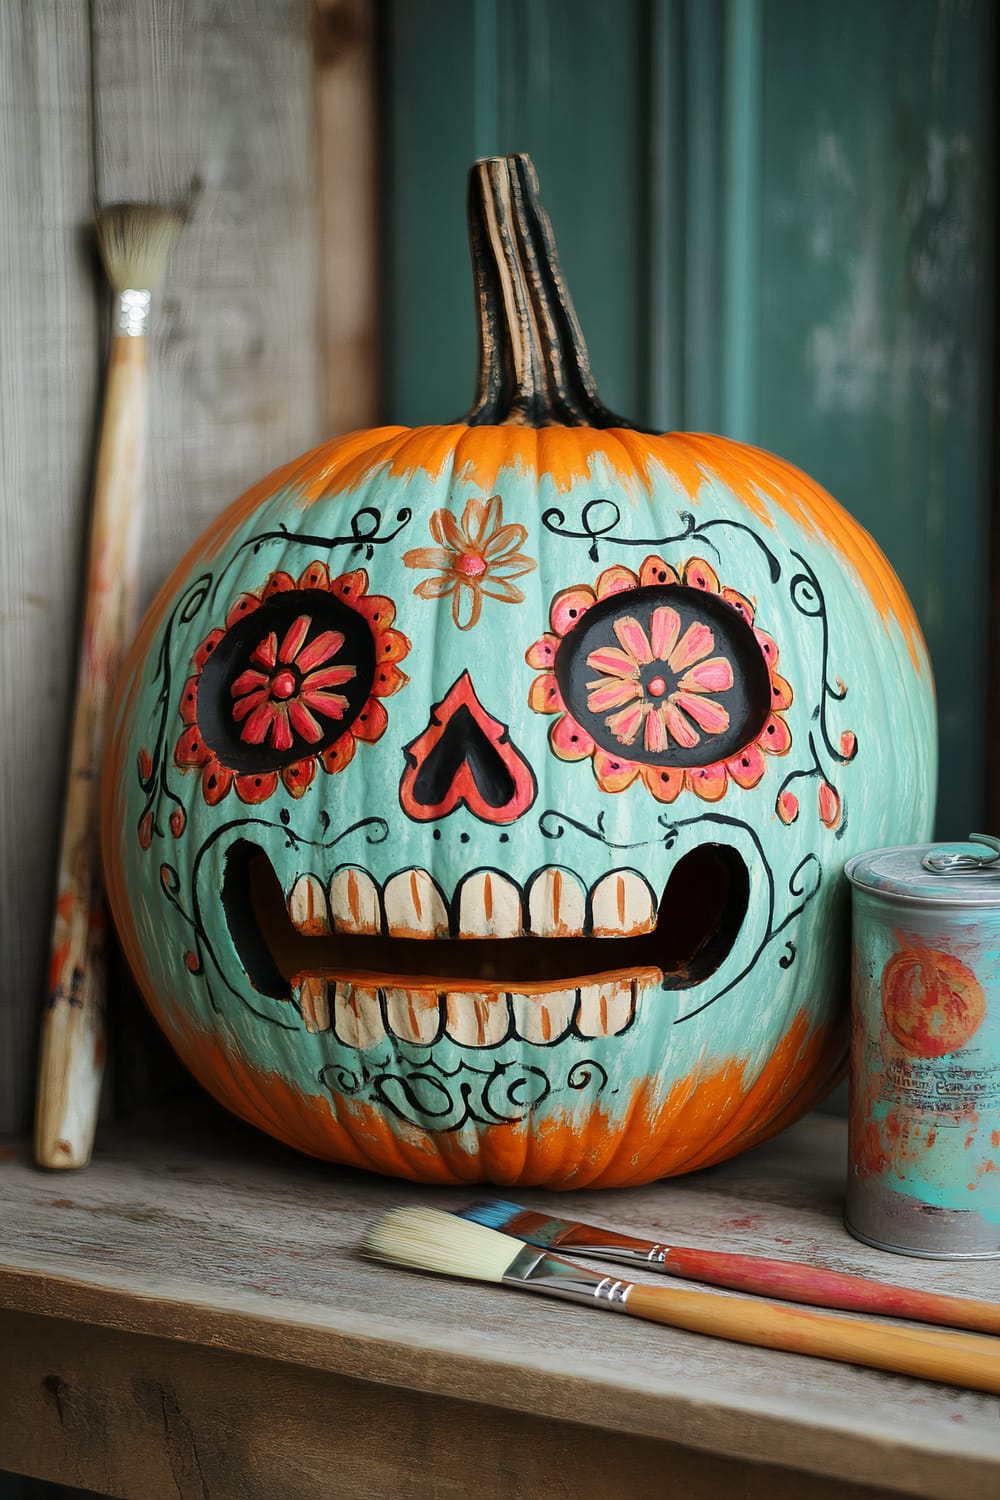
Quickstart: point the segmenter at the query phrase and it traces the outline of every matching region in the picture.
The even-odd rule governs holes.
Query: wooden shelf
[[[184,1112],[146,1117],[104,1135],[91,1168],[75,1174],[42,1174],[19,1144],[0,1149],[0,1467],[124,1496],[234,1497],[599,1495],[661,1493],[667,1475],[677,1496],[942,1497],[993,1500],[1000,1490],[1000,1406],[992,1397],[853,1367],[727,1343],[482,1286],[405,1274],[362,1261],[356,1249],[365,1223],[397,1202],[457,1208],[484,1190],[427,1189],[314,1163],[284,1150],[200,1101],[183,1103]],[[521,1202],[677,1241],[800,1259],[940,1291],[996,1297],[998,1262],[925,1262],[866,1249],[842,1229],[845,1122],[816,1114],[767,1145],[717,1169],[635,1190],[594,1194],[518,1193]]]

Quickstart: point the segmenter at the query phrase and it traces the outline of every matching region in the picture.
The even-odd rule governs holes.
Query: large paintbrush
[[[874,1368],[1000,1394],[1000,1341],[975,1334],[896,1326],[867,1319],[781,1306],[755,1299],[671,1286],[647,1286],[596,1272],[515,1238],[451,1214],[427,1208],[403,1208],[387,1214],[368,1230],[363,1249],[370,1257],[410,1269],[490,1282],[610,1310],[685,1330],[740,1342]]]
[[[485,1200],[456,1211],[459,1216],[533,1244],[744,1292],[830,1308],[900,1317],[989,1334],[1000,1334],[1000,1304],[946,1294],[932,1293],[793,1261],[649,1241],[585,1223],[553,1217],[501,1200]]]
[[[99,846],[99,776],[110,696],[127,639],[135,580],[134,518],[144,470],[147,391],[146,345],[152,294],[183,219],[178,211],[154,203],[112,207],[98,215],[97,230],[102,261],[115,298],[115,322],[106,381],[95,472],[83,612],[46,1001],[42,1025],[35,1121],[35,1158],[40,1165],[53,1168],[80,1167],[89,1161],[95,1132],[105,1053],[104,915]]]

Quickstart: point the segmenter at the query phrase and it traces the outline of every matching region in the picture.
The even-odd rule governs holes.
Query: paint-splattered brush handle
[[[993,1340],[963,1333],[914,1329],[837,1315],[678,1288],[663,1288],[634,1284],[621,1296],[622,1310],[640,1318],[740,1342],[851,1363],[1000,1394],[1000,1345]]]
[[[1000,1305],[975,1299],[928,1292],[799,1263],[739,1254],[670,1246],[659,1263],[664,1272],[691,1280],[749,1293],[830,1308],[905,1318],[995,1335],[1000,1334]]]
[[[89,1161],[95,1134],[105,1055],[105,1011],[104,916],[99,833],[99,777],[111,694],[120,664],[131,607],[132,573],[131,524],[143,466],[146,401],[146,337],[117,336],[112,340],[95,475],[84,611],[62,829],[57,896],[41,1042],[35,1124],[35,1156],[39,1165],[54,1168],[83,1166]]]
[[[628,1266],[647,1268],[692,1281],[746,1293],[846,1311],[899,1317],[986,1334],[1000,1335],[1000,1303],[928,1292],[797,1262],[737,1253],[666,1244],[577,1221],[557,1218],[501,1200],[489,1200],[469,1205],[459,1215],[539,1246]]]

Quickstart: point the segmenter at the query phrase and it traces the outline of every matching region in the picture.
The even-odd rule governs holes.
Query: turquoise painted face
[[[932,804],[936,731],[929,668],[895,620],[883,618],[835,544],[761,495],[752,513],[706,465],[694,493],[662,462],[639,486],[598,455],[584,477],[560,486],[513,463],[482,489],[458,465],[409,471],[402,486],[383,466],[350,489],[304,490],[293,478],[233,524],[223,545],[203,554],[171,599],[123,697],[119,856],[148,980],[168,1031],[213,1031],[234,1055],[327,1103],[341,1122],[358,1105],[382,1114],[391,1129],[435,1140],[456,1134],[472,1153],[482,1130],[625,1114],[641,1086],[648,1104],[728,1058],[759,1072],[798,1016],[810,1031],[833,1024],[847,998],[842,864],[856,850],[926,837]]]

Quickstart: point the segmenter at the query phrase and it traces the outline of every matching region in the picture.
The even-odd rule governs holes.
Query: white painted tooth
[[[498,993],[451,992],[446,995],[446,1029],[450,1038],[460,1045],[479,1048],[499,1045],[506,1037],[510,1028],[510,1014],[507,994]]]
[[[327,980],[320,976],[303,975],[296,985],[298,1001],[306,1030],[311,1033],[318,1033],[330,1030],[331,1023]]]
[[[530,1043],[545,1044],[559,1039],[567,1029],[572,1018],[576,995],[575,988],[562,991],[549,991],[539,994],[523,994],[512,993],[511,998],[515,1025],[518,1036]]]
[[[432,1045],[440,1035],[442,1021],[440,996],[437,990],[423,990],[416,988],[386,988],[384,992],[386,1009],[386,1024],[393,1034],[401,1040],[422,1045]]]
[[[635,1007],[635,985],[627,978],[622,977],[603,982],[580,986],[580,1000],[576,1017],[576,1026],[582,1036],[590,1038],[616,1035],[625,1030],[632,1019]]]
[[[334,998],[334,1026],[338,1039],[346,1045],[362,1050],[376,1045],[385,1035],[377,988],[359,985],[346,981],[337,981]]]
[[[340,932],[362,934],[378,934],[381,928],[381,919],[378,890],[370,876],[363,870],[352,867],[344,867],[335,873],[330,884],[330,905],[335,931]]]
[[[309,936],[316,936],[330,932],[329,914],[323,885],[314,874],[302,874],[296,880],[287,901],[287,909],[294,926],[302,933]]]
[[[583,934],[585,928],[586,892],[578,878],[570,871],[556,867],[550,867],[539,871],[532,881],[528,898],[530,931],[532,935],[544,937],[562,937]]]
[[[594,936],[632,936],[651,931],[655,925],[656,915],[654,899],[648,883],[636,872],[628,869],[613,872],[603,878],[594,886],[592,894],[592,931]]]
[[[410,869],[397,873],[385,884],[384,897],[387,926],[392,937],[421,937],[448,936],[447,912],[441,895],[429,874],[421,869]]]
[[[478,871],[468,877],[461,887],[459,911],[460,934],[464,937],[493,937],[502,938],[519,936],[522,930],[521,900],[518,888],[507,877],[494,871]]]

